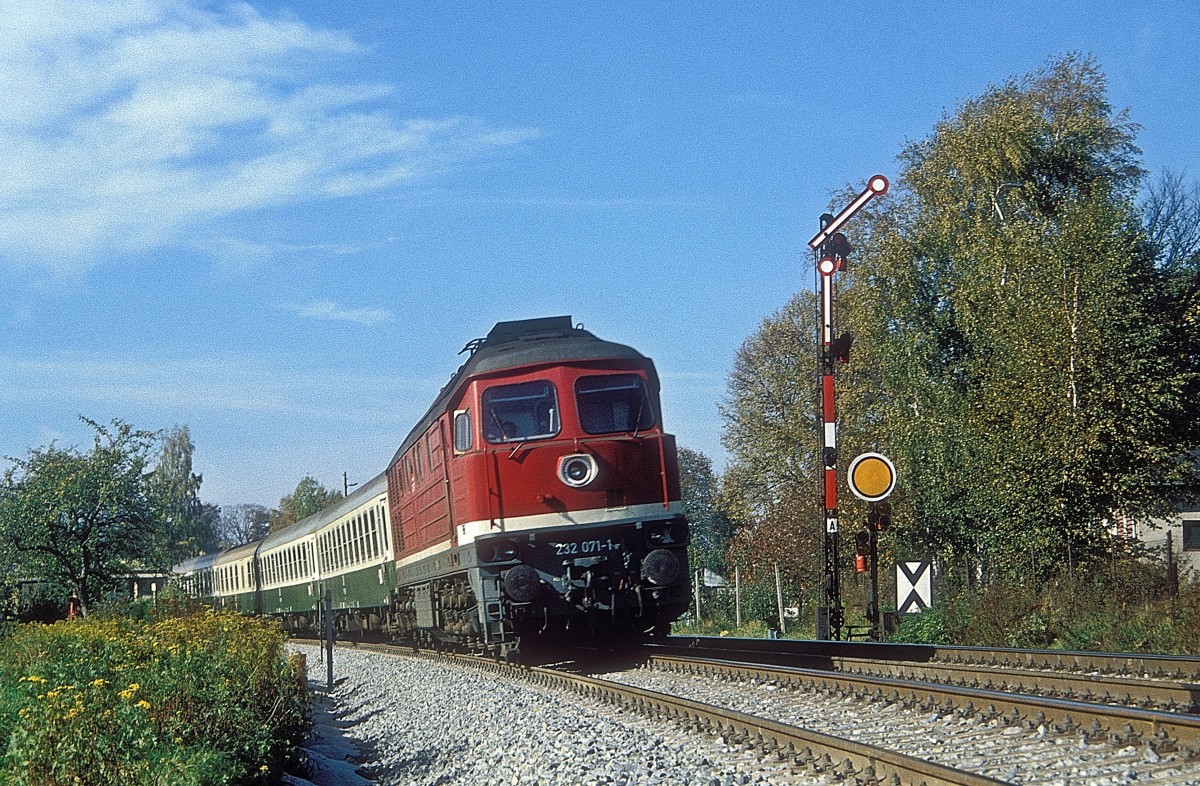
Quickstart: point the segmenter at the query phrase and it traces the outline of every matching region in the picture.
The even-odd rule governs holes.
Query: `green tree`
[[[801,292],[776,313],[768,317],[739,350],[720,411],[724,421],[723,441],[732,459],[722,478],[718,507],[728,518],[734,531],[727,550],[727,565],[741,569],[743,587],[757,587],[771,602],[763,606],[763,620],[777,626],[773,598],[775,565],[780,567],[788,599],[813,593],[822,586],[824,533],[819,458],[822,423],[818,390],[817,302],[812,292]]]
[[[1183,398],[1190,401],[1200,400],[1200,181],[1194,181],[1188,187],[1179,174],[1167,172],[1151,185],[1140,208],[1151,255],[1165,283],[1156,309],[1170,330],[1170,344],[1166,351],[1174,355],[1191,373]],[[1188,439],[1200,441],[1195,435],[1200,428],[1200,417],[1185,409],[1183,419],[1172,424],[1171,430],[1179,435],[1192,434]]]
[[[176,425],[161,437],[161,451],[156,465],[149,478],[150,489],[160,525],[159,567],[172,565],[183,558],[213,549],[216,544],[214,525],[216,508],[204,505],[198,498],[203,476],[194,473],[192,459],[194,448],[187,425]]]
[[[251,504],[229,506],[220,510],[218,529],[218,539],[223,546],[234,546],[258,540],[266,536],[270,530],[272,511],[264,506]]]
[[[702,452],[683,447],[677,449],[684,514],[688,518],[691,535],[690,557],[693,568],[707,568],[720,572],[725,568],[724,554],[733,533],[730,520],[718,506],[719,492],[719,481],[710,458]]]
[[[298,484],[293,494],[281,498],[278,510],[272,517],[270,523],[270,530],[275,531],[319,512],[344,497],[340,491],[326,489],[310,476],[305,476]]]
[[[34,449],[25,457],[12,459],[0,489],[0,549],[26,576],[42,578],[65,591],[75,592],[85,610],[134,566],[143,565],[156,547],[155,513],[146,480],[146,467],[155,436],[115,419],[108,427],[84,419],[95,431],[92,449],[87,453],[53,446]]]
[[[809,491],[815,488],[820,416],[814,380],[817,367],[815,300],[809,292],[791,299],[781,311],[765,319],[757,332],[743,343],[737,354],[724,399],[719,408],[724,424],[722,440],[732,459],[725,476],[724,505],[739,527],[761,520],[773,510],[796,498],[800,490]]]
[[[1194,385],[1193,372],[1178,355],[1163,308],[1166,280],[1154,263],[1133,200],[1141,178],[1132,123],[1107,103],[1104,77],[1090,59],[1071,55],[967,102],[928,137],[909,146],[902,155],[903,170],[885,208],[868,218],[872,230],[858,261],[855,320],[872,367],[880,370],[879,418],[912,507],[910,535],[952,557],[968,555],[1015,574],[1029,574],[1103,548],[1107,521],[1117,512],[1139,515],[1166,512],[1179,489],[1195,481],[1195,467],[1180,459],[1196,446],[1195,429],[1177,429],[1189,416],[1185,392]]]

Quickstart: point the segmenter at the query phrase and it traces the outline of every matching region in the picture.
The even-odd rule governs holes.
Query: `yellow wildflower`
[[[22,681],[27,681],[33,683],[39,684],[47,682],[46,678],[35,675],[30,676],[21,678]]]
[[[148,710],[151,708],[151,704],[147,701],[141,700],[136,703],[136,706],[144,710]]]
[[[91,686],[101,688],[107,686],[107,680],[103,678],[97,678],[91,682]]]

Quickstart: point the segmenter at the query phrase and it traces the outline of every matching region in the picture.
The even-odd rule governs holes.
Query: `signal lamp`
[[[854,340],[852,334],[847,331],[842,333],[840,337],[830,342],[829,347],[830,354],[843,364],[848,363],[850,355],[850,350]]]
[[[826,242],[824,248],[827,254],[837,260],[844,260],[849,256],[853,249],[846,237],[843,233],[837,232],[830,237]]]
[[[858,531],[855,535],[855,542],[856,552],[859,556],[864,557],[870,555],[870,532],[865,529]]]
[[[869,515],[869,520],[874,529],[878,532],[886,531],[891,525],[891,503],[881,502],[873,505]]]

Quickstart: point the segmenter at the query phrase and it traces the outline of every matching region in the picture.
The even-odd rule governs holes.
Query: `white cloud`
[[[308,257],[315,256],[330,257],[354,255],[386,248],[399,240],[396,236],[390,236],[370,242],[295,243],[247,241],[243,238],[231,237],[208,238],[201,246],[218,260],[218,269],[228,272],[243,271],[282,257],[292,258],[304,256]]]
[[[246,4],[215,11],[169,0],[95,2],[44,0],[0,0],[0,96],[0,159],[7,163],[0,177],[0,258],[16,264],[45,266],[66,274],[101,262],[104,254],[143,250],[176,242],[186,228],[243,211],[380,190],[454,167],[490,149],[511,145],[535,135],[529,129],[492,129],[470,118],[402,119],[386,108],[390,87],[337,80],[336,72],[364,52],[347,34],[313,28],[296,20],[265,17]]]
[[[296,367],[290,362],[250,357],[196,358],[177,360],[150,360],[88,357],[69,353],[43,360],[0,355],[0,404],[19,407],[62,404],[89,411],[166,410],[191,413],[235,413],[302,418],[323,418],[340,421],[403,423],[403,416],[397,413],[397,401],[416,394],[430,400],[441,382],[433,379],[415,379]]]
[[[347,321],[367,325],[371,325],[391,320],[392,316],[390,311],[383,309],[357,309],[347,308],[333,301],[324,300],[302,305],[291,306],[286,309],[302,316],[325,320],[338,321]]]

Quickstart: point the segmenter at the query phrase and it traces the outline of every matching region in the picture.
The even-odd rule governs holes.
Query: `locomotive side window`
[[[468,410],[455,411],[453,428],[454,434],[454,448],[456,452],[464,452],[469,450],[472,446],[472,435],[470,413]]]
[[[581,377],[575,381],[575,392],[581,427],[589,434],[603,434],[645,430],[655,425],[655,418],[649,394],[644,379],[636,374],[614,374],[610,375]]]
[[[482,402],[485,438],[491,443],[515,442],[556,436],[560,429],[556,390],[549,381],[538,381],[491,387],[483,391]]]

